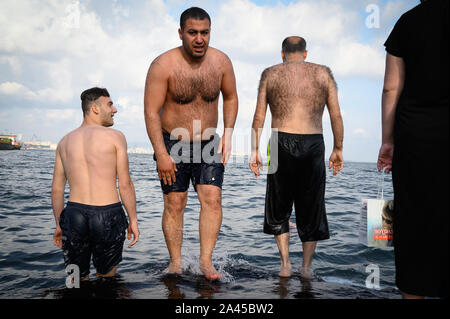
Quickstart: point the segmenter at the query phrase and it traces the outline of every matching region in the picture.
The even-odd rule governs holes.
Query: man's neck
[[[92,126],[96,125],[101,126],[101,124],[97,121],[94,119],[88,116],[84,117],[81,127]]]
[[[180,49],[181,49],[181,53],[184,59],[187,63],[193,67],[200,67],[206,57],[206,52],[205,55],[199,58],[194,58],[187,53],[183,46],[181,46]]]

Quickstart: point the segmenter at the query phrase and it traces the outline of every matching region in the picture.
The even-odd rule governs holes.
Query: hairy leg
[[[312,241],[308,242],[303,242],[302,244],[303,252],[303,256],[302,267],[300,271],[300,275],[305,278],[310,279],[314,277],[314,275],[311,269],[312,257],[313,259],[314,252],[316,247],[317,241]]]
[[[289,251],[289,240],[290,236],[289,232],[280,235],[276,235],[275,237],[278,247],[280,253],[280,257],[281,263],[279,276],[282,277],[290,277],[292,274],[292,266],[290,262]]]
[[[222,221],[221,188],[211,185],[197,185],[197,192],[201,207],[199,222],[200,244],[200,268],[207,279],[213,280],[221,278],[223,276],[212,266],[212,254],[220,229]]]
[[[163,232],[170,257],[170,262],[169,267],[164,271],[167,273],[175,273],[180,274],[182,271],[182,260],[181,251],[183,236],[183,223],[184,211],[187,201],[187,192],[171,192],[167,195],[164,195],[164,209],[162,223]]]

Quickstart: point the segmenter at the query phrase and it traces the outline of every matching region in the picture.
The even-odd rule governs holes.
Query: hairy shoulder
[[[208,53],[213,64],[219,65],[223,68],[228,68],[232,67],[232,63],[230,57],[229,59],[228,55],[221,51],[213,47],[209,47],[208,49]]]
[[[283,67],[283,63],[275,65],[265,68],[267,69],[264,69],[261,75],[261,81],[264,81],[272,77],[282,71]]]
[[[332,70],[328,66],[319,64],[311,63],[308,62],[311,68],[315,70],[316,76],[317,76],[319,80],[323,81],[325,83],[332,83],[337,86]]]
[[[155,69],[157,68],[161,70],[167,70],[172,66],[174,65],[174,61],[177,59],[177,55],[179,55],[179,48],[175,48],[161,54],[158,56],[151,62],[150,69]]]

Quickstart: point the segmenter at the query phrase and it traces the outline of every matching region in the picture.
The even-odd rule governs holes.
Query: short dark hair
[[[192,7],[188,9],[187,9],[181,14],[180,19],[180,28],[183,30],[185,26],[186,21],[190,18],[196,19],[197,20],[201,20],[208,19],[210,24],[211,24],[211,19],[209,15],[204,9],[197,7]]]
[[[292,37],[287,37],[282,43],[282,50],[286,55],[287,53],[304,52],[306,49],[306,41],[302,37],[294,36],[290,36]]]
[[[93,87],[82,92],[80,97],[82,102],[82,105],[81,103],[83,114],[85,115],[89,113],[91,104],[96,101],[96,100],[102,96],[106,97],[110,97],[109,93],[106,88]]]

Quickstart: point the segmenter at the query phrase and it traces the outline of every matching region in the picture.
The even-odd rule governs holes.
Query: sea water
[[[294,228],[290,233],[290,254],[294,272],[291,278],[278,277],[280,261],[274,237],[263,233],[263,223],[266,176],[254,177],[249,168],[246,157],[234,157],[226,167],[223,188],[223,220],[213,257],[213,264],[223,275],[221,280],[214,282],[204,279],[199,269],[199,250],[198,221],[200,205],[191,185],[184,220],[183,243],[183,274],[179,276],[166,276],[163,271],[168,265],[168,254],[161,226],[163,206],[162,195],[154,161],[151,154],[129,154],[131,176],[135,186],[140,234],[140,241],[130,249],[125,241],[122,261],[114,279],[107,280],[95,278],[95,268],[91,268],[91,281],[76,291],[65,287],[66,277],[62,251],[53,244],[52,238],[55,226],[51,205],[51,187],[55,152],[40,150],[0,151],[0,298],[65,298],[77,293],[78,298],[169,298],[229,298],[233,299],[258,298],[278,299],[311,298],[400,298],[395,282],[394,256],[392,248],[370,248],[358,243],[359,212],[362,198],[376,198],[380,180],[375,163],[345,163],[343,170],[336,177],[327,172],[326,205],[331,239],[318,242],[312,266],[317,277],[311,280],[303,280],[298,273],[302,256],[301,243]],[[390,175],[385,177],[384,198],[389,199],[393,197]],[[367,280],[375,274],[369,270],[377,269],[375,280]]]

